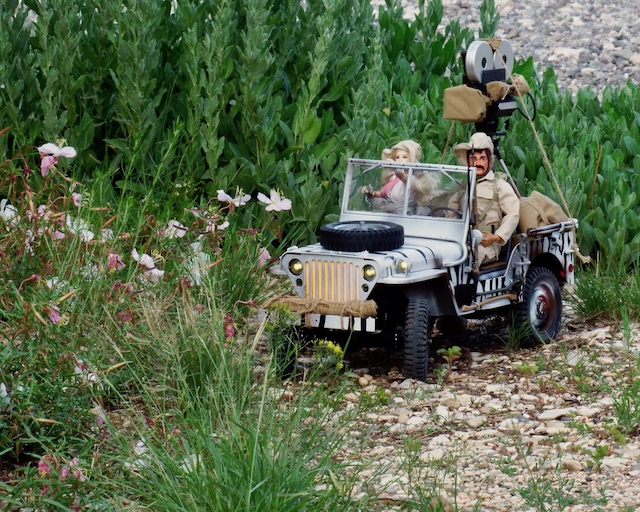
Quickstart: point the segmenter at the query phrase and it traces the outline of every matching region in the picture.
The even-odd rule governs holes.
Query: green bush
[[[380,24],[375,23],[372,6],[366,0],[310,1],[304,7],[296,0],[206,1],[179,0],[173,8],[171,1],[131,0],[114,6],[88,0],[36,2],[12,0],[2,14],[3,25],[0,82],[12,86],[0,89],[0,125],[13,127],[0,141],[0,156],[11,157],[28,144],[64,138],[79,151],[74,170],[79,181],[101,176],[117,187],[115,192],[140,197],[152,208],[157,205],[176,210],[199,200],[197,195],[238,188],[250,193],[276,188],[294,200],[296,211],[286,227],[301,240],[312,239],[327,213],[335,212],[346,156],[378,156],[384,146],[406,137],[418,138],[434,124],[444,138],[447,128],[440,118],[441,109],[425,100],[433,83],[440,82],[439,90],[451,83],[440,78],[448,67],[457,68],[458,53],[463,43],[472,40],[472,34],[453,23],[442,36],[435,31],[442,18],[442,4],[438,0],[423,6],[415,23],[408,22],[394,3],[379,11]],[[191,192],[182,196],[172,193],[177,185]]]
[[[474,34],[454,21],[438,33],[443,13],[442,0],[420,1],[416,20],[405,20],[399,2],[390,1],[379,9],[377,23],[368,0],[310,1],[303,6],[297,0],[193,1],[130,0],[116,6],[91,0],[11,1],[0,14],[4,28],[0,48],[0,127],[12,127],[0,140],[0,157],[14,157],[28,144],[63,138],[80,151],[74,167],[76,179],[100,182],[103,196],[142,199],[149,214],[160,207],[171,212],[205,201],[219,189],[241,189],[250,193],[275,188],[294,200],[294,216],[286,221],[285,230],[297,242],[312,241],[328,213],[336,213],[345,160],[349,156],[378,157],[382,148],[407,137],[422,143],[424,160],[442,161],[445,146],[467,138],[473,126],[453,126],[442,118],[444,89],[463,81],[459,52],[477,36],[493,36],[500,20],[492,0],[482,1],[480,34]],[[634,193],[640,162],[639,141],[640,122],[638,86],[631,83],[620,89],[608,89],[599,97],[587,88],[575,95],[559,91],[551,69],[537,77],[531,58],[515,66],[532,84],[539,111],[534,125],[573,216],[582,221],[579,233],[581,252],[634,260],[638,251],[638,201]],[[535,189],[561,200],[528,121],[515,114],[503,144],[504,155],[524,193]]]

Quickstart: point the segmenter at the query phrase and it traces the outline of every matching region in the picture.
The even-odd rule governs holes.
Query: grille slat
[[[361,267],[351,262],[339,262],[327,260],[310,260],[305,263],[305,273],[306,279],[305,292],[306,298],[317,300],[346,301],[359,300],[360,296],[359,282],[361,274]]]

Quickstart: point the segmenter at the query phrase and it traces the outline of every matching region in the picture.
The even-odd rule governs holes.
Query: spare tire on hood
[[[404,244],[404,230],[402,226],[391,222],[375,221],[338,221],[320,227],[319,238],[320,243],[325,249],[350,252],[371,251],[386,251],[396,249]]]

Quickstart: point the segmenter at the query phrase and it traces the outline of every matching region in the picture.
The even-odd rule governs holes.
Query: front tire
[[[552,271],[544,267],[534,267],[527,272],[525,284],[523,290],[523,300],[517,305],[516,316],[516,329],[523,329],[525,335],[524,346],[533,346],[539,343],[547,343],[553,339],[559,331],[562,315],[562,301],[560,285]]]
[[[428,303],[425,299],[411,299],[407,305],[404,338],[404,375],[409,378],[425,381],[427,377],[429,355],[430,335],[431,326]]]

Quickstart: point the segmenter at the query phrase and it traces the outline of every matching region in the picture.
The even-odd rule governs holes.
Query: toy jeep
[[[302,312],[303,325],[310,329],[334,329],[386,334],[403,344],[404,376],[424,380],[427,375],[430,343],[436,318],[442,331],[460,319],[500,314],[512,316],[517,325],[521,325],[531,339],[545,341],[553,338],[559,329],[562,312],[561,285],[574,282],[574,231],[578,223],[573,219],[519,233],[506,245],[499,261],[487,265],[476,274],[474,251],[483,235],[473,228],[472,193],[475,181],[475,168],[425,164],[400,164],[377,160],[350,159],[348,163],[340,221],[320,227],[318,244],[290,248],[281,257],[280,268],[289,278],[298,296],[284,299],[293,311]],[[386,172],[399,169],[407,174],[406,194],[399,207],[389,214],[388,205],[379,205],[362,190],[380,187]],[[417,184],[426,178],[439,185],[426,199],[416,194]]]
[[[292,311],[300,313],[304,327],[311,329],[330,329],[379,334],[403,346],[404,376],[422,380],[427,376],[430,342],[434,333],[459,328],[467,318],[504,315],[533,342],[551,340],[559,330],[562,313],[561,286],[574,282],[574,239],[578,221],[570,219],[517,231],[502,249],[499,260],[476,269],[476,252],[483,235],[474,225],[476,217],[474,196],[476,171],[474,167],[350,159],[347,167],[339,221],[321,227],[318,244],[289,248],[281,257],[279,271],[288,276],[297,295],[281,299]],[[506,73],[513,64],[513,55],[507,41],[474,41],[463,55],[465,62],[465,85],[445,91],[445,118],[476,123],[476,129],[490,135],[494,143],[496,159],[508,175],[498,147],[498,119],[509,115],[518,108],[513,94],[520,95],[523,81],[506,84]],[[392,202],[378,198],[372,191],[380,190],[393,174],[403,177],[403,195]]]

